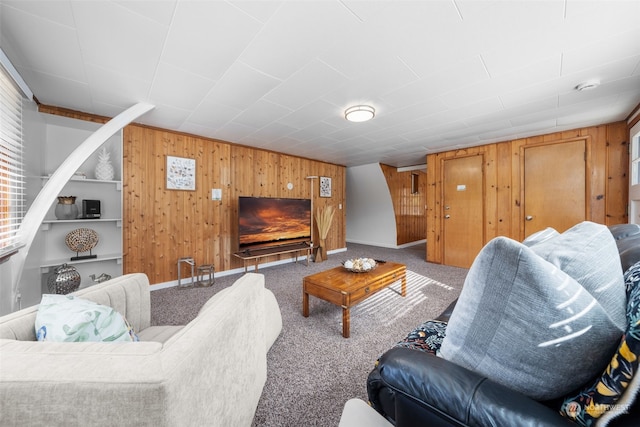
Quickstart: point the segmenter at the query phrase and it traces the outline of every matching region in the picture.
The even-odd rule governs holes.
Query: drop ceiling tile
[[[70,80],[47,74],[33,71],[29,74],[37,78],[28,85],[41,103],[45,105],[52,105],[81,111],[85,111],[91,108],[92,103],[90,89],[87,83]]]
[[[251,43],[242,54],[240,59],[254,68],[280,79],[285,80],[302,67],[309,63],[313,58],[317,58],[330,49],[349,49],[348,45],[343,42],[342,34],[345,29],[357,24],[357,19],[338,2],[330,1],[316,1],[310,2],[286,1],[269,20],[260,33]]]
[[[84,66],[76,32],[74,28],[32,15],[20,10],[0,5],[2,13],[0,17],[0,27],[3,34],[11,34],[13,39],[6,42],[14,42],[19,39],[19,53],[22,58],[26,58],[21,66],[43,74],[54,75],[66,79],[85,82]],[[33,31],[34,27],[49,35],[41,38],[39,31]],[[60,4],[59,8],[64,9],[65,4]],[[64,46],[64,49],[59,49],[59,46]],[[20,65],[15,63],[16,68]]]
[[[230,4],[238,8],[262,23],[267,23],[284,2],[280,1],[242,0],[240,1],[229,1]]]
[[[330,92],[336,88],[344,86],[347,82],[347,79],[320,61],[314,59],[264,97],[265,99],[293,110],[300,108],[309,103],[319,99],[323,95]]]
[[[327,123],[321,122],[308,126],[302,129],[296,131],[289,135],[291,137],[301,141],[305,141],[312,140],[319,137],[324,137],[336,131],[336,127]]]
[[[255,128],[252,126],[246,126],[239,123],[234,122],[230,122],[224,126],[220,129],[216,130],[214,138],[226,141],[234,142],[242,139],[246,137],[255,131]]]
[[[410,105],[421,102],[425,100],[441,96],[451,91],[455,91],[461,88],[489,80],[480,56],[471,58],[467,58],[449,67],[435,71],[416,82],[412,83],[392,92],[386,94],[382,97],[384,101],[390,103],[395,106]]]
[[[171,106],[156,104],[156,108],[143,115],[140,120],[142,123],[161,128],[180,129],[182,125],[187,119],[191,111],[176,108]]]
[[[270,144],[284,135],[286,136],[290,136],[295,133],[298,129],[285,125],[279,122],[272,122],[249,135],[243,140],[246,141],[250,138],[254,140],[266,140]]]
[[[163,60],[179,67],[189,69],[193,72],[214,80],[218,80],[238,57],[262,27],[261,23],[226,2],[218,1],[180,1],[177,6],[175,14],[164,47]]]
[[[149,97],[152,103],[168,105],[181,109],[187,109],[192,110],[200,104],[208,92],[214,86],[214,81],[205,78],[201,76],[179,68],[167,63],[160,63],[156,72]]]
[[[46,20],[69,27],[74,27],[75,23],[70,3],[68,2],[45,0],[32,0],[28,1],[20,0],[3,0],[0,7],[5,14],[8,8],[19,10],[34,16],[46,17]]]
[[[143,80],[148,79],[154,72],[160,58],[166,34],[167,28],[151,20],[142,18],[137,14],[112,2],[73,2],[72,6],[77,26],[77,37],[80,43],[83,60],[105,68],[110,68]],[[117,31],[114,27],[113,22],[117,22]],[[105,33],[110,36],[104,38]]]
[[[236,62],[229,68],[208,94],[206,98],[221,104],[228,105],[235,108],[246,108],[250,106],[276,87],[281,81],[270,76],[264,74],[240,62]],[[246,84],[251,81],[251,85]]]
[[[628,57],[637,56],[640,52],[640,28],[636,28],[620,33],[611,35],[593,43],[575,48],[566,50],[563,55],[562,68],[563,75],[576,73],[583,70],[594,68],[594,65],[601,65]],[[593,58],[599,58],[595,64]]]
[[[259,129],[267,125],[280,118],[285,116],[292,111],[287,108],[265,100],[260,100],[233,119],[233,123],[239,124],[256,129]]]
[[[341,113],[334,105],[322,99],[318,99],[293,111],[288,115],[282,118],[281,122],[292,127],[303,128],[312,125]],[[332,126],[337,127],[333,123]]]
[[[188,123],[202,126],[213,129],[217,129],[222,127],[231,121],[242,112],[242,110],[213,102],[206,98],[191,114],[188,119]]]
[[[134,12],[144,19],[151,19],[164,26],[168,27],[171,23],[178,1],[176,0],[148,0],[142,1],[120,0],[113,1],[121,6]]]
[[[85,64],[87,79],[91,92],[92,99],[100,99],[103,103],[128,107],[140,101],[148,98],[151,86],[151,82],[137,79],[127,74],[119,73],[112,70],[101,68],[91,64]]]
[[[560,55],[544,60],[519,70],[513,71],[496,77],[492,77],[489,81],[484,81],[449,92],[439,98],[444,105],[448,108],[457,108],[472,103],[478,102],[483,99],[501,95],[530,85],[532,81],[543,80],[550,80],[559,76],[560,72]]]

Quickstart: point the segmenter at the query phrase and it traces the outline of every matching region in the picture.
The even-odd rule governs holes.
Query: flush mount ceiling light
[[[591,80],[589,81],[578,84],[575,88],[578,91],[590,90],[595,88],[599,86],[601,81],[597,80]]]
[[[345,110],[345,119],[352,122],[362,122],[367,121],[371,119],[375,116],[375,110],[373,107],[366,105],[356,105],[358,106],[353,106]]]

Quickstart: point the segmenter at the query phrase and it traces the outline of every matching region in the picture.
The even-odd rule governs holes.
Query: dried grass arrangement
[[[316,222],[319,234],[319,238],[320,240],[318,249],[314,259],[317,262],[321,262],[327,258],[326,252],[325,241],[328,235],[329,230],[331,226],[332,220],[335,212],[333,206],[330,205],[317,209],[316,214]]]

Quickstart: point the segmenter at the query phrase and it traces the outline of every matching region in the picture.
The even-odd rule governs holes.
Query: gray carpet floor
[[[437,316],[459,295],[467,273],[466,269],[442,266],[425,262],[425,244],[402,249],[390,249],[349,243],[347,251],[328,255],[328,260],[318,263],[301,261],[259,269],[265,276],[266,286],[273,291],[280,306],[283,319],[283,330],[268,354],[268,376],[254,420],[254,426],[284,427],[293,426],[338,426],[343,404],[349,399],[357,397],[366,400],[366,379],[378,357],[421,323]],[[367,299],[352,309],[350,339],[342,338],[342,308],[310,296],[310,314],[308,318],[302,317],[302,280],[304,276],[339,266],[345,259],[367,257],[407,264],[407,297],[399,296],[400,286],[399,282]],[[216,277],[216,283],[211,288],[189,289],[170,288],[154,291],[151,295],[152,324],[185,324],[195,317],[201,306],[216,292],[232,284],[240,275]]]

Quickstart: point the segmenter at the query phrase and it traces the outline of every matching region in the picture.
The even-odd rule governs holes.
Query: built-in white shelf
[[[82,224],[105,222],[115,222],[115,226],[121,229],[122,225],[122,218],[105,218],[91,219],[87,219],[77,218],[79,219],[65,220],[61,220],[55,219],[45,220],[42,222],[41,231],[48,231],[51,225],[56,224],[69,224],[84,223]]]
[[[113,180],[102,180],[94,178],[99,155],[96,151],[83,163],[78,165],[77,171],[59,192],[56,196],[75,196],[79,214],[82,215],[82,200],[99,200],[101,204],[101,217],[94,219],[79,218],[67,220],[58,220],[55,216],[56,202],[52,203],[39,229],[35,242],[35,246],[30,252],[28,263],[39,269],[42,283],[42,291],[46,292],[46,280],[56,267],[64,264],[73,265],[82,277],[82,287],[94,284],[89,275],[103,273],[115,277],[122,275],[123,262],[122,243],[123,222],[122,217],[122,132],[118,132],[107,140],[104,146],[110,154],[115,176]],[[101,125],[53,115],[43,114],[45,140],[42,144],[42,162],[35,167],[29,181],[37,195],[37,187],[43,188],[58,168],[78,146],[100,128]],[[99,240],[91,252],[97,257],[70,261],[77,254],[68,248],[65,242],[67,234],[78,228],[90,228],[98,234]],[[77,255],[89,255],[88,251]]]
[[[50,272],[52,268],[65,264],[73,265],[80,264],[96,263],[97,262],[114,261],[118,264],[122,263],[122,254],[95,254],[98,256],[96,258],[92,258],[72,261],[69,259],[72,257],[53,260],[49,260],[45,263],[40,266],[42,273],[46,273]]]

